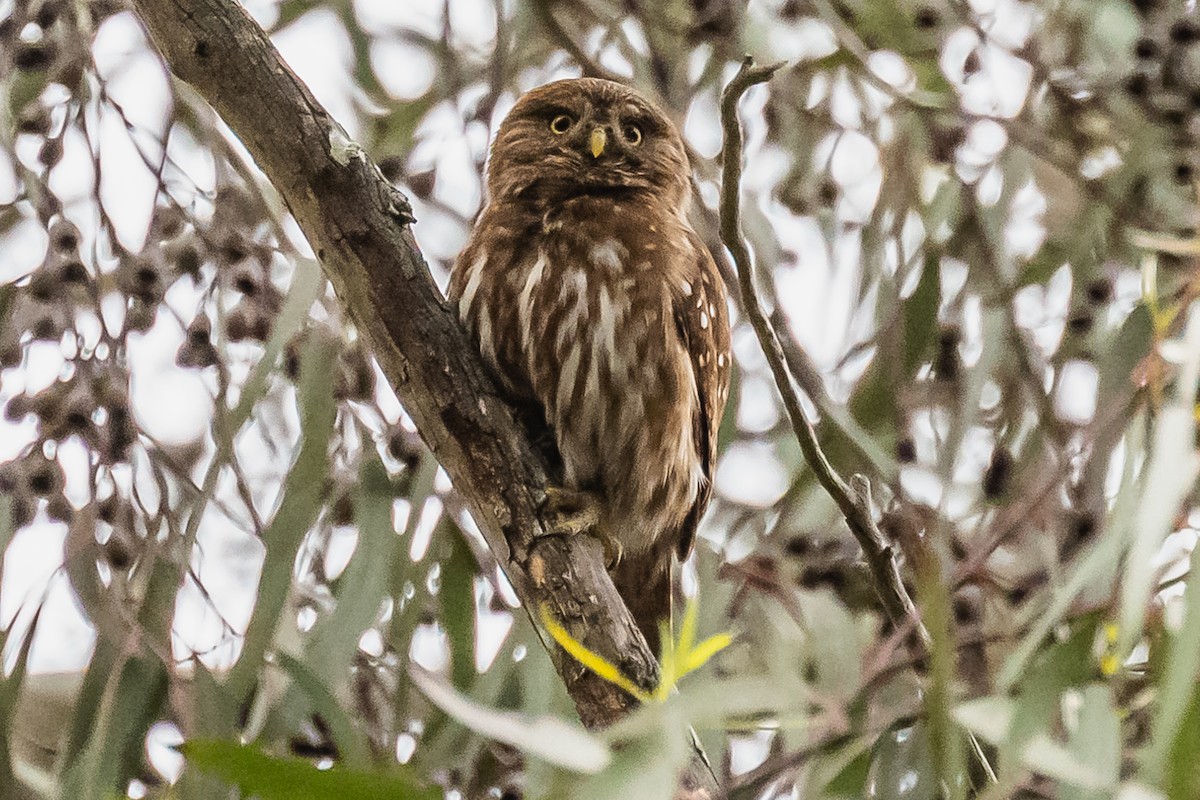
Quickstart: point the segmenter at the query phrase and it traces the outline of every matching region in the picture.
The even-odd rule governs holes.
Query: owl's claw
[[[567,536],[583,534],[590,534],[598,538],[603,546],[607,568],[612,570],[622,559],[622,545],[601,522],[603,504],[601,498],[593,492],[551,486],[546,488],[546,500],[542,508],[547,536]]]

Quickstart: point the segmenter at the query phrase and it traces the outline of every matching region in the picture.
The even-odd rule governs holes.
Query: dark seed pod
[[[43,434],[49,438],[60,440],[76,434],[87,437],[94,430],[93,415],[99,404],[91,382],[83,379],[77,379],[68,384],[63,384],[66,390],[58,406],[58,412],[52,424],[48,422],[44,424]]]
[[[954,597],[953,604],[953,609],[955,621],[960,626],[973,624],[978,622],[980,609],[977,602],[972,598],[959,594]]]
[[[1162,52],[1161,46],[1156,40],[1147,37],[1143,37],[1136,42],[1134,48],[1135,55],[1138,59],[1145,60],[1154,59],[1160,56]]]
[[[47,513],[50,518],[65,523],[70,523],[74,517],[74,509],[64,496],[60,494],[57,494],[47,498]]]
[[[387,451],[391,457],[401,462],[409,469],[414,469],[418,463],[423,447],[418,434],[405,428],[399,424],[390,429],[387,441]]]
[[[377,162],[381,173],[389,182],[396,183],[404,176],[404,160],[400,157],[392,155],[383,157]]]
[[[15,301],[9,311],[9,318],[4,320],[5,330],[19,340],[20,332],[28,332],[35,341],[59,341],[66,330],[70,328],[73,322],[70,308],[66,304],[57,302],[45,302],[34,296],[31,283],[31,291],[18,293]]]
[[[240,264],[246,260],[251,252],[250,243],[240,231],[236,231],[226,236],[221,242],[217,250],[218,259],[222,266],[228,267]]]
[[[1096,520],[1091,514],[1079,513],[1070,517],[1066,535],[1059,547],[1059,556],[1065,560],[1070,559],[1085,545],[1092,539],[1096,532]]]
[[[989,465],[983,474],[983,494],[989,500],[996,500],[1005,494],[1010,484],[1014,462],[1012,454],[1005,447],[997,446],[993,451]]]
[[[156,208],[151,227],[151,236],[158,241],[173,239],[182,232],[186,222],[185,216],[181,210],[174,205]]]
[[[1130,95],[1136,98],[1144,98],[1149,94],[1152,85],[1150,76],[1144,72],[1137,72],[1127,78],[1124,84],[1125,91]]]
[[[952,162],[958,149],[963,144],[966,128],[960,121],[955,120],[944,124],[936,124],[930,127],[930,145],[929,150],[930,156],[936,163],[947,164]]]
[[[335,398],[366,402],[374,398],[375,388],[375,374],[369,359],[361,346],[355,345],[343,351],[340,360],[340,370],[335,382]]]
[[[911,463],[915,461],[917,456],[916,446],[911,437],[904,436],[896,442],[896,458],[901,463]]]
[[[233,288],[248,297],[253,297],[258,294],[264,278],[257,266],[249,263],[243,259],[232,272],[230,281]]]
[[[977,49],[973,49],[966,58],[963,64],[963,77],[968,78],[978,73],[982,66],[981,58]]]
[[[232,342],[238,342],[250,340],[264,342],[269,338],[272,325],[272,320],[259,305],[243,302],[234,308],[225,320],[226,334]]]
[[[21,42],[14,48],[13,57],[13,65],[18,69],[24,71],[43,71],[51,65],[57,53],[57,49],[51,41],[42,40],[37,42]]]
[[[807,4],[800,0],[785,0],[779,11],[780,18],[784,20],[793,21],[801,18],[804,14]]]
[[[27,105],[21,113],[16,126],[18,132],[31,135],[44,136],[48,134],[52,126],[52,116],[50,111],[38,101],[33,101]]]
[[[1097,278],[1089,283],[1086,289],[1086,295],[1089,301],[1096,305],[1108,304],[1113,298],[1113,284],[1108,278]]]
[[[61,138],[57,137],[45,140],[38,152],[38,161],[46,167],[51,168],[57,165],[61,160],[63,153],[63,146]]]
[[[330,507],[330,520],[334,526],[347,526],[352,524],[354,520],[354,506],[352,493],[347,490],[340,493],[333,502]]]
[[[28,287],[29,296],[40,304],[51,304],[63,299],[64,288],[52,273],[50,269],[43,268],[34,273],[31,277]]]
[[[1181,19],[1172,25],[1169,33],[1170,39],[1173,43],[1180,45],[1188,45],[1200,40],[1200,27],[1194,19]]]
[[[33,22],[44,31],[48,29],[54,25],[60,17],[62,4],[61,0],[45,0],[37,9],[33,15]]]
[[[108,423],[104,429],[105,437],[96,444],[96,448],[100,453],[105,463],[114,463],[127,461],[129,448],[137,441],[137,430],[127,406],[107,406],[108,416]]]
[[[25,486],[31,495],[45,497],[61,492],[65,484],[65,475],[60,464],[55,460],[48,459],[40,450],[35,450],[25,459],[24,468],[24,474]]]
[[[126,295],[150,306],[156,306],[161,302],[172,279],[172,275],[161,250],[157,248],[148,248],[136,256],[123,255],[116,271],[116,280],[118,288]]]
[[[941,16],[937,9],[928,6],[924,6],[916,10],[913,19],[913,23],[916,28],[920,30],[930,30],[937,27],[941,21]]]
[[[138,332],[145,332],[153,326],[157,312],[157,303],[150,303],[135,297],[130,302],[126,311],[125,326],[129,331]]]
[[[1094,322],[1094,318],[1090,312],[1082,312],[1070,316],[1067,321],[1067,327],[1073,334],[1080,335],[1087,333],[1093,328]]]
[[[216,364],[219,358],[219,354],[211,342],[211,324],[207,316],[203,314],[199,314],[188,327],[185,340],[177,354],[176,363],[182,367],[190,367],[203,368]]]
[[[166,248],[165,253],[166,260],[171,264],[177,274],[190,276],[194,280],[199,277],[202,260],[201,254],[194,242],[188,241],[173,242]]]
[[[939,380],[948,381],[956,380],[959,375],[961,364],[958,351],[958,346],[961,341],[961,332],[957,326],[946,326],[939,332],[936,352],[932,367],[934,376]]]
[[[125,572],[131,568],[136,560],[137,552],[137,539],[131,527],[127,528],[123,525],[114,525],[113,531],[103,546],[104,557],[113,569],[119,572]]]
[[[75,258],[71,258],[61,261],[57,266],[57,273],[63,282],[70,285],[81,285],[87,283],[90,277],[87,269],[82,262]]]

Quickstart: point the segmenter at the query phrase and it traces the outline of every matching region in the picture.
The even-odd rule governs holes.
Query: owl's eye
[[[636,146],[641,144],[643,137],[641,128],[633,124],[627,124],[622,130],[624,138],[631,144]]]
[[[573,121],[571,117],[565,114],[561,114],[553,118],[550,124],[551,131],[557,135],[563,135],[571,128]]]

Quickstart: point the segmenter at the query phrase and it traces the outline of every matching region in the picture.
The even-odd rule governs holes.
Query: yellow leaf
[[[708,638],[684,657],[684,666],[680,673],[680,677],[701,667],[717,653],[732,643],[732,636],[727,633],[721,633]]]
[[[681,678],[704,665],[718,652],[733,642],[730,634],[722,633],[711,637],[694,647],[699,609],[694,599],[687,604],[678,643],[672,640],[669,622],[663,622],[661,629],[662,653],[660,654],[661,672],[659,684],[650,694],[644,691],[614,665],[576,640],[554,619],[547,606],[542,606],[540,613],[544,625],[554,640],[577,661],[600,677],[624,690],[641,702],[665,702]]]
[[[576,640],[554,619],[547,606],[542,606],[541,615],[543,623],[556,642],[570,655],[597,675],[624,690],[641,702],[649,702],[652,698],[629,679],[614,665]]]

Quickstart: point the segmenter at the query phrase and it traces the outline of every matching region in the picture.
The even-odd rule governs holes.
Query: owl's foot
[[[622,548],[620,542],[601,522],[603,505],[601,498],[594,492],[550,486],[546,490],[546,500],[542,510],[547,529],[545,535],[569,536],[583,534],[589,534],[598,538],[603,545],[607,567],[612,570],[622,559]]]

